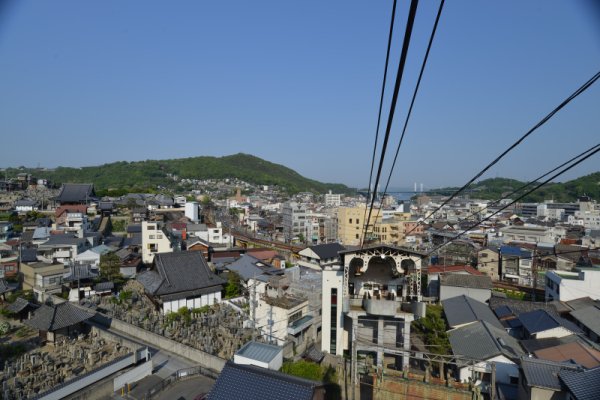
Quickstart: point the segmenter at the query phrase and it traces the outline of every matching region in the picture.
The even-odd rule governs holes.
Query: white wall
[[[209,305],[220,303],[221,299],[221,291],[205,294],[200,297],[196,297],[192,299],[184,299],[169,301],[163,303],[163,314],[167,314],[169,312],[177,312],[180,308],[185,307],[189,309],[198,308]]]
[[[331,328],[331,302],[330,300],[332,288],[337,288],[337,320],[336,355],[343,355],[343,337],[344,327],[342,314],[343,304],[343,295],[342,291],[343,279],[343,270],[324,270],[322,276],[322,330],[321,351],[330,352]]]

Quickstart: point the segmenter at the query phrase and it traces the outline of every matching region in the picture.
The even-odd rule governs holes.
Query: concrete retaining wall
[[[158,348],[188,359],[206,368],[219,372],[223,369],[226,360],[183,344],[138,327],[116,319],[109,319],[103,316],[102,320],[96,318],[95,321],[109,327],[117,332],[121,332],[146,342]]]
[[[120,375],[114,379],[113,384],[113,392],[116,392],[128,384],[136,382],[141,379],[152,374],[153,366],[152,359]]]

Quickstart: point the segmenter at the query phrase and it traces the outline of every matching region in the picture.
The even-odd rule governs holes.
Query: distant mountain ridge
[[[542,187],[538,190],[525,197],[521,202],[541,202],[545,200],[553,200],[557,202],[568,202],[575,201],[581,196],[586,195],[596,200],[600,200],[600,171],[561,183],[550,183]],[[469,194],[471,198],[476,198],[486,200],[498,200],[527,183],[512,179],[502,178],[491,178],[480,181],[474,184],[467,190],[463,193]],[[459,189],[458,187],[447,187],[429,191],[428,194],[441,194],[448,195]],[[515,199],[527,191],[532,189],[536,185],[531,185],[526,189],[516,193],[510,197]]]
[[[95,166],[77,168],[67,167],[60,167],[51,170],[29,169],[9,169],[8,173],[12,176],[19,172],[28,172],[39,178],[45,178],[57,183],[93,183],[98,191],[105,191],[109,189],[130,191],[154,189],[158,186],[172,187],[175,183],[170,176],[176,176],[182,179],[219,179],[236,178],[256,185],[276,185],[291,193],[306,191],[321,193],[331,190],[335,193],[354,193],[355,191],[343,184],[325,183],[303,177],[295,171],[282,165],[269,162],[253,155],[240,153],[232,155],[219,157],[204,156],[187,158],[163,160],[151,160],[131,162],[121,161]]]

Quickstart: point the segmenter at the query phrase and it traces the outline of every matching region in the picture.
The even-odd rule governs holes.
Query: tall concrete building
[[[340,251],[341,261],[339,265],[325,265],[322,275],[322,341],[321,350],[341,356],[347,349],[352,356],[353,376],[356,376],[356,361],[361,354],[376,354],[376,364],[380,369],[385,365],[394,365],[400,371],[408,366],[410,345],[410,324],[414,319],[413,308],[420,316],[424,316],[424,305],[421,301],[421,265],[425,254],[394,246],[376,245],[361,249]]]
[[[291,241],[300,235],[304,236],[306,239],[307,233],[307,210],[305,205],[295,202],[287,202],[283,204],[282,212],[283,222],[282,220],[283,227],[283,231],[286,241]]]

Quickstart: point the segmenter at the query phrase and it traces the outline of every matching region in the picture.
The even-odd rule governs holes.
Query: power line
[[[515,194],[525,189],[559,169],[580,158],[600,147],[600,144],[597,144],[574,157],[563,163],[551,170],[514,190],[500,199],[494,201],[478,212],[472,213],[463,219],[468,220],[469,218],[481,213],[486,210],[491,206],[496,206],[500,201],[504,200],[509,199]]]
[[[520,144],[529,136],[542,126],[570,102],[586,90],[600,78],[600,71],[599,71],[580,87],[556,107],[510,146],[464,185],[456,191],[430,214],[423,219],[426,220],[433,215],[463,191],[499,161],[507,154]],[[416,227],[407,233],[410,234]]]
[[[420,71],[408,111],[405,119],[404,124],[398,145],[397,146],[395,154],[386,183],[384,190],[383,198],[387,192],[393,171],[395,167],[400,148],[402,144],[417,95],[432,45],[437,29],[445,1],[446,0],[441,0],[439,7],[429,40],[427,48],[421,67]],[[382,204],[380,204],[378,214],[381,210]]]
[[[393,3],[388,41],[387,48],[384,71],[380,100],[377,123],[375,139],[373,150],[371,166],[369,178],[369,183],[367,197],[366,196],[365,212],[363,216],[363,221],[364,221],[369,200],[371,193],[371,184],[378,140],[381,117],[384,96],[386,83],[387,79],[387,75],[390,51],[392,40],[395,17],[397,0],[394,0]]]
[[[418,0],[411,0],[409,12],[402,49],[393,93],[390,108],[380,159],[374,187],[377,188],[380,179],[386,152],[397,101],[399,91],[403,75],[405,65],[412,32],[418,4]],[[364,239],[366,235],[374,204],[374,196],[373,196],[369,210],[368,217],[365,223],[365,228],[361,242],[361,249],[364,244]]]
[[[445,243],[439,246],[428,252],[427,256],[429,256],[436,251],[457,239],[469,230],[490,219],[495,215],[517,202],[531,193],[537,190],[548,183],[552,180],[573,168],[582,162],[589,158],[595,154],[600,151],[600,147],[594,145],[595,150],[581,158],[567,167],[560,171],[536,186],[489,216],[459,233],[456,237]]]

